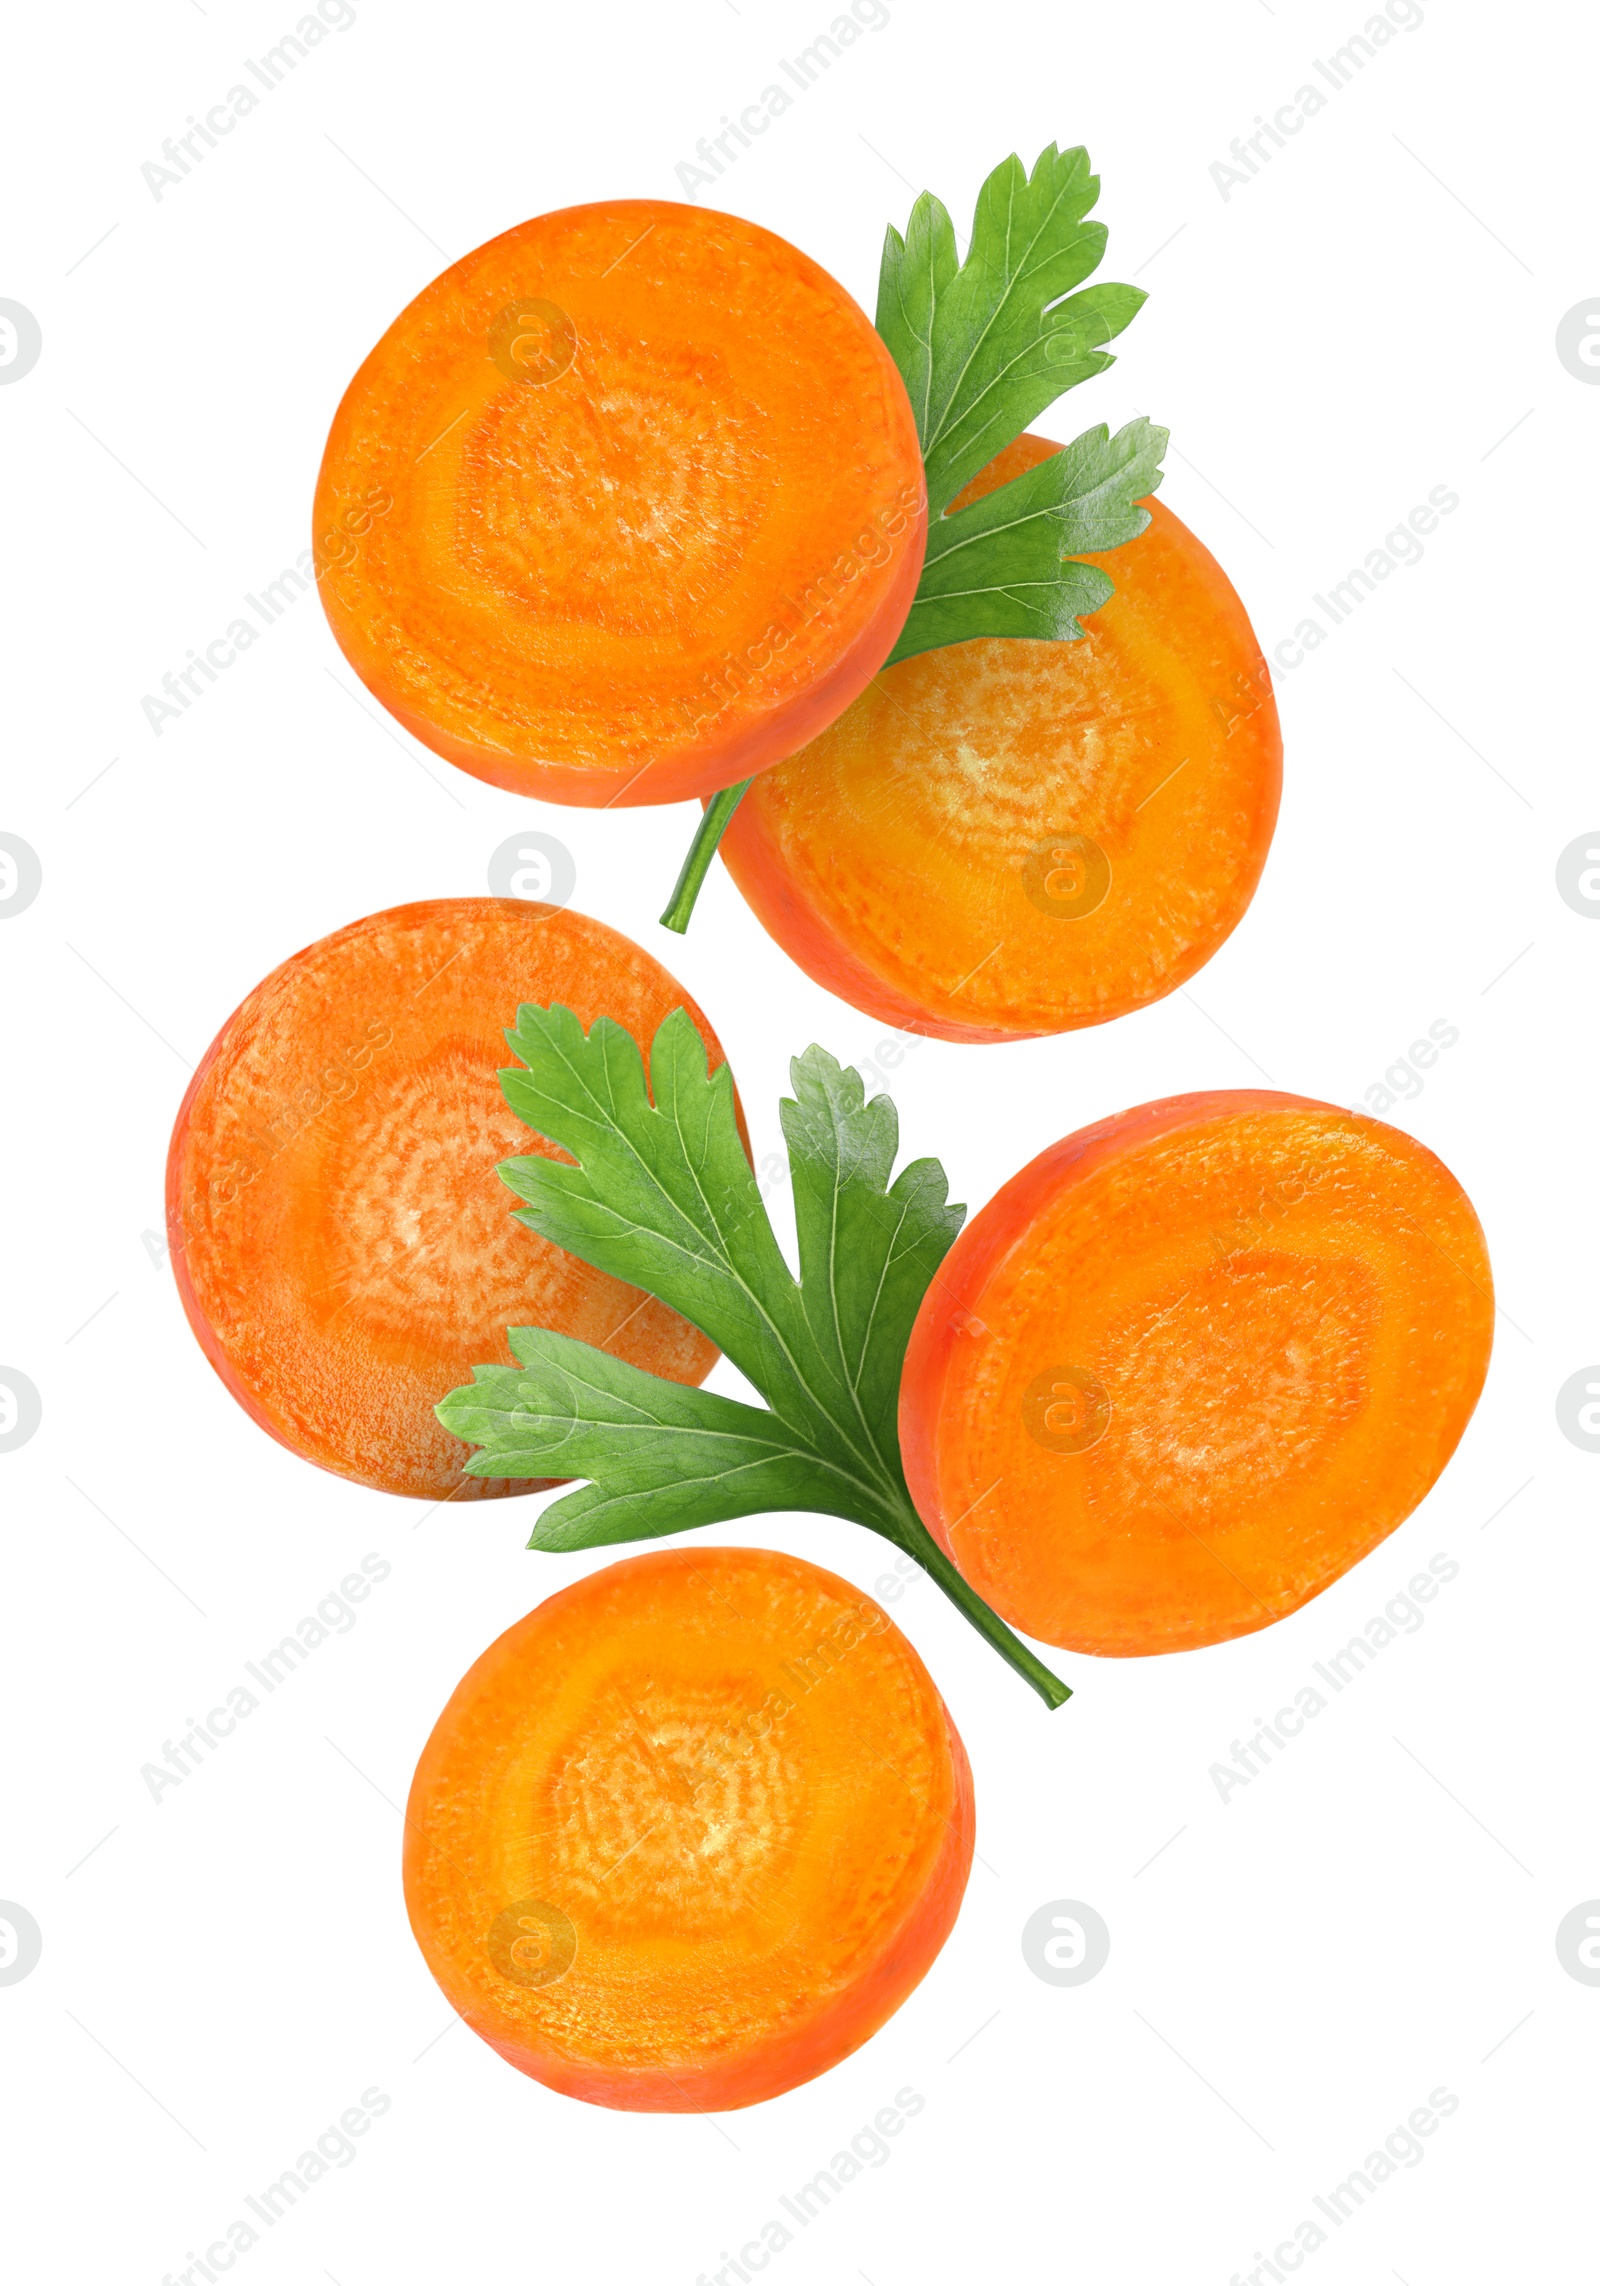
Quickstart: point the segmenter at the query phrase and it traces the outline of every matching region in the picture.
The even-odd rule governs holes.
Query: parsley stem
[[[911,1523],[901,1518],[894,1537],[929,1574],[976,1629],[1034,1689],[1052,1712],[1073,1695],[1070,1689],[1038,1659],[970,1585],[918,1518]]]
[[[660,925],[684,935],[700,890],[721,839],[739,803],[752,781],[748,779],[719,791],[708,804],[689,849],[666,910],[660,916]]]

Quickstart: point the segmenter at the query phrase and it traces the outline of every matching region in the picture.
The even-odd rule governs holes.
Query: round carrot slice
[[[562,1002],[587,1026],[603,1014],[625,1026],[645,1050],[670,1010],[686,1005],[716,1066],[725,1059],[708,1023],[666,969],[617,931],[575,912],[510,899],[468,898],[411,904],[365,918],[302,951],[269,975],[230,1018],[203,1059],[179,1112],[169,1154],[167,1196],[171,1256],[189,1323],[225,1384],[258,1423],[303,1457],[368,1486],[419,1497],[468,1499],[546,1489],[546,1483],[475,1479],[461,1471],[466,1449],[435,1420],[433,1406],[485,1359],[514,1363],[504,1329],[522,1324],[549,1326],[682,1383],[703,1381],[718,1351],[667,1306],[588,1266],[522,1226],[495,1168],[511,1155],[560,1156],[513,1115],[496,1076],[509,1059],[503,1035],[522,1001]]]
[[[786,1554],[710,1547],[652,1553],[613,1565],[553,1595],[492,1645],[460,1683],[425,1746],[409,1799],[404,1850],[406,1900],[417,1942],[451,2005],[506,2060],[557,2091],[620,2110],[673,2111],[734,2109],[786,2092],[848,2056],[888,2019],[930,1967],[955,1921],[973,1853],[974,1801],[966,1753],[922,1661],[877,1603],[834,1575]]]
[[[1493,1331],[1492,1281],[1482,1232],[1467,1196],[1439,1159],[1412,1138],[1375,1120],[1294,1095],[1249,1091],[1189,1095],[1148,1105],[1084,1130],[1044,1152],[1002,1189],[957,1240],[919,1312],[901,1377],[901,1438],[908,1482],[921,1515],[974,1587],[1017,1628],[1051,1644],[1115,1656],[1210,1645],[1266,1626],[1318,1594],[1395,1529],[1431,1488],[1457,1444],[1483,1387]]]
[[[1242,605],[1217,563],[1177,517],[1153,499],[1144,535],[1095,561],[1115,580],[1115,592],[1074,641],[976,640],[929,651],[888,667],[845,715],[746,793],[719,846],[736,883],[765,928],[814,980],[879,1020],[942,1038],[977,1043],[1070,1030],[1125,1014],[1175,989],[1209,959],[1246,911],[1264,864],[1280,801],[1281,739],[1267,670]],[[1027,435],[1007,447],[958,499],[960,507],[1062,448]]]
[[[734,216],[661,201],[620,200],[562,210],[522,224],[454,264],[402,312],[356,374],[333,420],[314,505],[314,560],[332,630],[358,675],[404,725],[444,757],[498,786],[565,804],[666,803],[724,787],[791,754],[853,700],[888,655],[909,609],[925,552],[926,496],[914,416],[893,360],[863,312],[837,282],[783,239]]]

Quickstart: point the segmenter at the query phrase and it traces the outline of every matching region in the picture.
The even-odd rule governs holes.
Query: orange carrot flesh
[[[905,1358],[899,1424],[908,1483],[923,1519],[975,1588],[1017,1629],[1051,1644],[1107,1655],[1147,1654],[1216,1643],[1260,1628],[1298,1608],[1381,1542],[1421,1501],[1453,1453],[1484,1383],[1493,1332],[1492,1280],[1481,1228],[1464,1191],[1431,1151],[1383,1123],[1298,1097],[1252,1091],[1185,1096],[1141,1107],[1054,1145],[1005,1186],[959,1237],[923,1303]]]
[[[419,1762],[406,1816],[405,1889],[414,1934],[450,2005],[511,2064],[563,2093],[625,2111],[717,2110],[753,2104],[799,2085],[854,2051],[890,2016],[930,1967],[956,1917],[974,1846],[973,1786],[963,1746],[920,1659],[878,1605],[834,1575],[793,1557],[754,1549],[656,1551],[603,1569],[551,1597],[499,1639],[469,1671],[440,1717]]]
[[[365,918],[295,955],[256,987],[216,1037],[185,1097],[171,1142],[167,1192],[171,1255],[190,1325],[225,1384],[257,1422],[297,1453],[364,1485],[418,1497],[468,1499],[545,1489],[546,1483],[476,1479],[462,1472],[466,1451],[434,1418],[433,1406],[481,1361],[512,1363],[507,1326],[547,1325],[681,1383],[703,1381],[718,1351],[666,1305],[584,1264],[519,1224],[496,1164],[511,1155],[557,1155],[505,1106],[496,1074],[511,1061],[502,1032],[525,999],[570,1005],[585,1025],[609,1015],[646,1045],[672,1008],[687,1005],[715,1066],[724,1060],[714,1034],[675,980],[645,952],[605,925],[574,912],[513,900],[470,898],[413,904]]]
[[[878,1019],[946,1039],[980,1042],[1051,1033],[1105,1021],[1170,993],[1209,958],[1241,918],[1257,885],[1277,816],[1282,745],[1266,668],[1240,601],[1205,547],[1157,500],[1147,501],[1153,522],[1140,538],[1098,557],[1116,589],[1075,641],[977,640],[926,652],[885,669],[845,716],[747,792],[720,845],[728,870],[767,931],[818,982]],[[999,455],[955,504],[962,506],[1061,448],[1025,435]]]
[[[866,316],[834,279],[781,238],[735,217],[665,202],[621,200],[567,209],[524,223],[454,264],[401,313],[356,374],[335,416],[317,488],[313,531],[321,594],[336,638],[361,679],[414,735],[460,767],[511,791],[583,805],[662,803],[710,792],[763,770],[813,737],[862,690],[894,644],[921,573],[927,509],[915,420],[896,367]]]

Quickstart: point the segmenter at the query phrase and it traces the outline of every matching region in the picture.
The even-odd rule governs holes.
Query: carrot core
[[[407,1814],[404,1875],[412,1926],[434,1976],[463,2018],[511,2064],[559,2091],[623,2110],[731,2109],[781,2093],[842,2059],[883,2023],[930,1967],[958,1910],[974,1843],[971,1780],[961,1743],[920,1660],[880,1607],[838,1578],[798,1559],[763,1551],[718,1548],[654,1552],[613,1566],[557,1593],[504,1635],[468,1673],[441,1716],[420,1761]]]
[[[507,1326],[548,1325],[680,1382],[700,1382],[717,1356],[713,1345],[667,1306],[588,1266],[522,1226],[496,1167],[505,1158],[552,1150],[510,1112],[499,1087],[505,1031],[523,1000],[565,1003],[587,1024],[607,1014],[646,1045],[672,1008],[688,1004],[715,1064],[723,1059],[710,1029],[669,974],[630,940],[579,913],[508,899],[437,900],[370,916],[295,955],[250,994],[209,1049],[178,1116],[168,1160],[168,1210],[172,1257],[190,1324],[223,1380],[255,1419],[294,1451],[365,1485],[431,1499],[469,1499],[544,1488],[531,1481],[481,1479],[463,1473],[464,1448],[435,1420],[433,1406],[482,1362],[512,1363]]]
[[[1169,993],[1200,968],[1240,920],[1256,888],[1277,817],[1282,747],[1268,673],[1238,595],[1198,539],[1158,501],[1148,502],[1153,522],[1139,538],[1091,560],[1109,573],[1116,590],[1074,640],[980,639],[932,650],[892,665],[807,748],[754,781],[725,830],[720,851],[741,892],[768,931],[814,980],[881,1020],[938,1037],[980,1043],[1063,1031],[1109,1020]],[[963,497],[975,497],[1060,449],[1027,435],[1001,453]]]
[[[313,532],[320,589],[335,636],[361,679],[417,737],[463,768],[502,787],[557,802],[604,806],[677,801],[734,783],[794,752],[855,698],[894,646],[920,575],[927,522],[922,463],[910,401],[887,349],[845,289],[783,239],[730,215],[659,201],[623,199],[544,214],[477,249],[435,280],[396,319],[353,378],[332,425],[317,490]]]
[[[1482,1233],[1461,1186],[1423,1145],[1375,1120],[1295,1097],[1246,1091],[1172,1099],[1125,1114],[1055,1145],[1010,1182],[960,1236],[921,1308],[902,1375],[901,1430],[908,1481],[922,1517],[977,1590],[1017,1629],[1052,1644],[1107,1654],[1142,1654],[1218,1642],[1269,1624],[1322,1590],[1397,1527],[1433,1485],[1463,1432],[1485,1378],[1493,1327],[1492,1283]]]

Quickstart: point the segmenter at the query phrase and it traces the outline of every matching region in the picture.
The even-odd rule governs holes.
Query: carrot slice
[[[548,1482],[485,1480],[463,1474],[464,1448],[435,1420],[433,1406],[484,1357],[511,1364],[507,1325],[550,1326],[681,1383],[702,1381],[719,1352],[671,1308],[578,1260],[520,1225],[496,1164],[511,1155],[560,1156],[505,1105],[496,1072],[509,1061],[502,1030],[525,999],[566,1003],[585,1025],[606,1014],[646,1045],[673,1007],[687,1006],[715,1066],[725,1059],[708,1023],[666,969],[615,930],[575,912],[510,899],[468,898],[412,904],[367,917],[296,954],[253,990],[214,1040],[181,1105],[169,1152],[167,1192],[171,1253],[186,1313],[206,1355],[247,1412],[293,1451],[367,1486],[419,1497],[469,1499],[547,1489]]]
[[[560,2092],[621,2110],[676,2111],[740,2108],[794,2088],[852,2053],[886,2021],[928,1970],[953,1925],[967,1879],[975,1836],[971,1774],[962,1744],[922,1661],[877,1603],[828,1571],[778,1552],[711,1547],[650,1553],[609,1567],[555,1594],[498,1639],[458,1685],[423,1751],[409,1800],[404,1851],[406,1899],[416,1940],[452,2007],[508,2062]]]
[[[1189,1095],[1150,1104],[1066,1138],[1026,1166],[966,1228],[929,1290],[908,1345],[899,1407],[904,1464],[918,1511],[975,1588],[1016,1627],[1048,1643],[1112,1656],[1213,1644],[1266,1626],[1318,1594],[1395,1529],[1433,1485],[1461,1437],[1484,1382],[1494,1326],[1491,1275],[1481,1227],[1462,1188],[1430,1150],[1386,1124],[1298,1096],[1247,1091]]]
[[[1133,543],[1086,559],[1107,569],[1116,591],[1075,641],[975,640],[923,653],[886,669],[852,708],[807,748],[760,779],[744,797],[720,845],[728,869],[764,927],[814,980],[873,1016],[913,1031],[971,1043],[1053,1033],[1104,1021],[1160,998],[1197,971],[1238,923],[1255,891],[1277,816],[1282,745],[1267,671],[1243,608],[1218,564],[1174,514],[1150,499],[1151,526]],[[1062,449],[1030,434],[1008,446],[957,500],[961,506]]]
[[[659,201],[622,200],[566,209],[522,224],[459,261],[426,288],[386,332],[351,382],[333,422],[316,494],[313,536],[321,593],[336,638],[361,679],[415,736],[480,779],[555,802],[603,806],[684,800],[759,772],[813,737],[862,690],[895,642],[922,570],[927,503],[915,420],[897,368],[866,316],[837,282],[783,239],[734,216]]]

